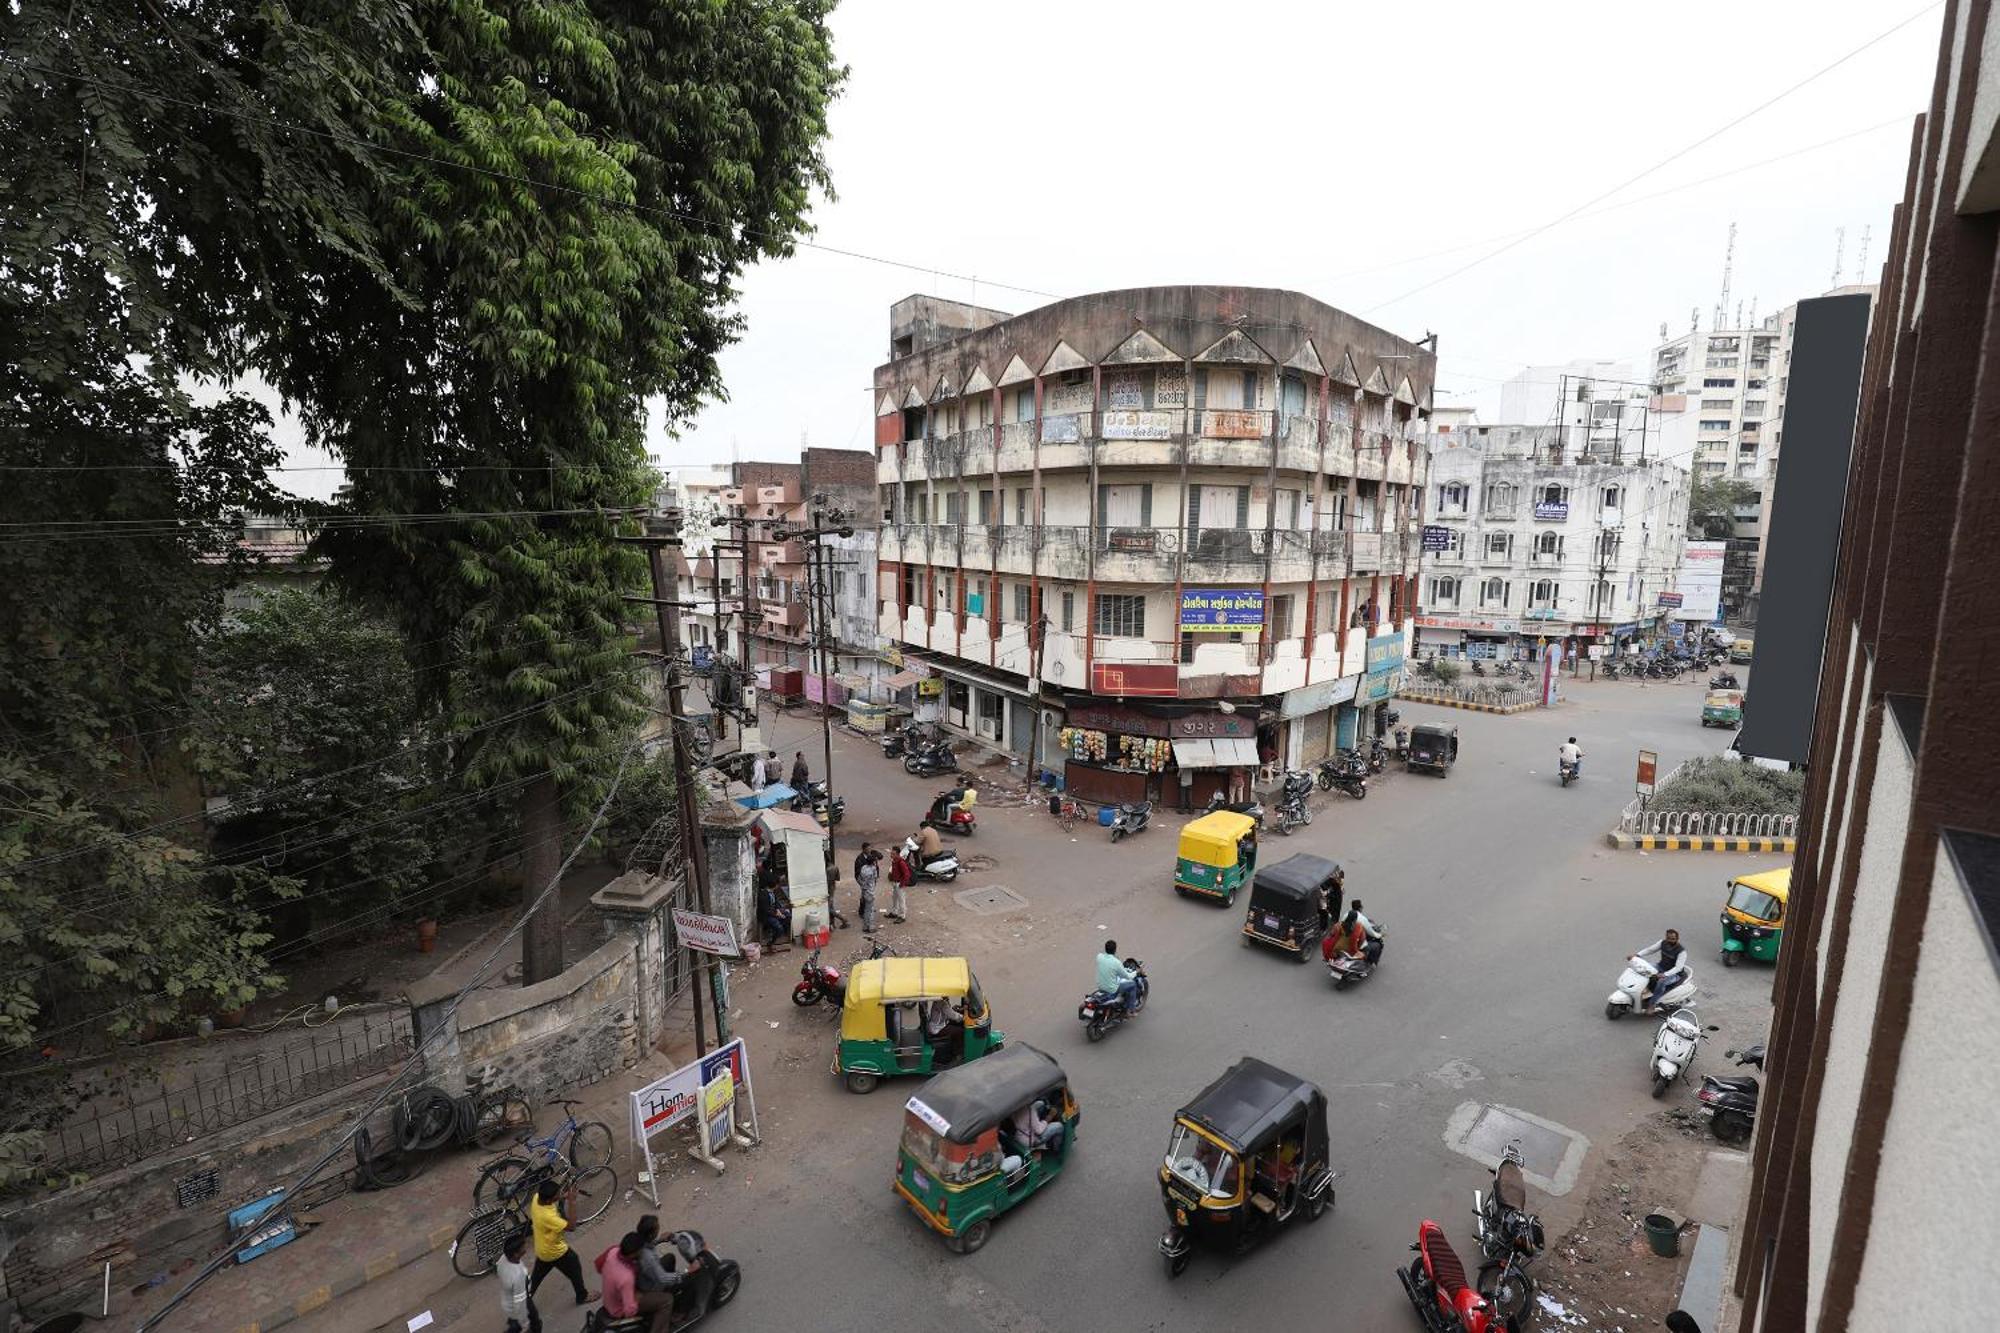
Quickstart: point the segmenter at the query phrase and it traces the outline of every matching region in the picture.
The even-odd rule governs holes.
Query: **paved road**
[[[1033,808],[985,809],[976,848],[998,863],[964,885],[1003,883],[1029,900],[1024,913],[979,918],[934,895],[926,919],[959,929],[1006,1032],[1052,1052],[1069,1071],[1085,1116],[1073,1167],[1059,1183],[1001,1221],[981,1254],[951,1256],[888,1190],[905,1086],[852,1097],[824,1074],[831,1028],[785,1003],[797,955],[784,955],[737,984],[769,1145],[716,1179],[684,1174],[670,1186],[669,1223],[692,1222],[747,1269],[740,1305],[715,1327],[872,1326],[886,1333],[934,1329],[1046,1330],[1237,1327],[1247,1318],[1318,1327],[1337,1298],[1345,1327],[1394,1329],[1415,1324],[1393,1275],[1422,1216],[1438,1216],[1468,1246],[1467,1207],[1485,1172],[1445,1146],[1446,1121],[1468,1099],[1519,1108],[1607,1145],[1655,1108],[1645,1076],[1652,1024],[1606,1022],[1602,1005],[1624,955],[1674,924],[1691,943],[1705,1021],[1722,1024],[1719,1044],[1761,1040],[1769,1015],[1767,969],[1723,970],[1715,960],[1716,915],[1726,878],[1784,858],[1611,852],[1602,839],[1627,798],[1636,748],[1659,750],[1663,767],[1726,745],[1725,734],[1699,727],[1700,685],[1577,683],[1561,708],[1505,718],[1404,704],[1405,721],[1440,719],[1461,726],[1462,761],[1445,780],[1392,772],[1364,801],[1319,794],[1312,828],[1267,843],[1266,858],[1307,850],[1334,855],[1391,938],[1382,970],[1360,989],[1334,995],[1321,970],[1238,945],[1239,914],[1176,899],[1169,890],[1177,818],[1115,848],[1093,827],[1067,838]],[[1322,1083],[1331,1098],[1338,1209],[1231,1264],[1203,1254],[1183,1278],[1169,1283],[1154,1247],[1164,1221],[1154,1174],[1175,1108],[1241,1054],[1255,1054]],[[1073,1014],[1107,929],[1154,977],[1153,1003],[1140,1020],[1089,1047]],[[931,790],[850,737],[840,750],[855,834],[908,821]],[[324,1327],[365,1328],[418,1296],[402,1280]],[[1554,749],[1571,733],[1586,747],[1586,779],[1566,790],[1554,781]],[[426,1274],[439,1310],[488,1307],[445,1272]],[[1553,1235],[1567,1223],[1580,1189],[1543,1207]],[[593,1252],[624,1229],[636,1203],[581,1246]],[[575,1323],[566,1307],[551,1329]]]

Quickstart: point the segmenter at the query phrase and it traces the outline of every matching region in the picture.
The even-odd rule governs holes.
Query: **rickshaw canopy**
[[[908,1111],[949,1141],[964,1144],[972,1143],[1023,1105],[1065,1086],[1066,1074],[1051,1056],[1027,1044],[1011,1043],[1000,1050],[975,1061],[945,1071],[927,1080],[905,1106]]]
[[[884,1004],[965,997],[971,990],[972,978],[968,961],[962,957],[928,958],[892,957],[855,963],[851,971],[843,1005],[841,1036],[845,1040],[883,1040],[887,1032],[883,1009]]]
[[[1255,1058],[1245,1056],[1177,1113],[1178,1117],[1206,1131],[1242,1156],[1264,1151],[1294,1120],[1305,1119],[1308,1153],[1327,1144],[1325,1095],[1317,1086]]]
[[[1419,723],[1411,728],[1409,740],[1413,745],[1419,738],[1438,742],[1446,742],[1455,740],[1458,734],[1458,728],[1454,725],[1435,723]]]
[[[1782,905],[1788,902],[1791,867],[1783,867],[1773,870],[1735,877],[1730,882],[1731,886],[1741,885],[1770,896]]]
[[[1237,863],[1240,840],[1247,834],[1255,831],[1258,822],[1250,816],[1226,810],[1219,810],[1200,817],[1185,826],[1180,836],[1178,855],[1182,858],[1217,867],[1233,866]]]
[[[1717,689],[1709,692],[1705,699],[1705,707],[1740,709],[1742,705],[1743,691],[1735,689]]]
[[[1276,864],[1260,868],[1254,875],[1251,902],[1252,908],[1274,908],[1290,911],[1308,908],[1317,911],[1316,895],[1320,887],[1340,870],[1339,864],[1325,857],[1309,854],[1298,854]]]

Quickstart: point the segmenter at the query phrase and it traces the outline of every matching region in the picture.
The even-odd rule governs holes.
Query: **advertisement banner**
[[[1172,663],[1140,663],[1094,662],[1091,671],[1091,687],[1094,694],[1122,697],[1154,697],[1177,698],[1179,693],[1178,666]]]
[[[1367,642],[1365,659],[1367,668],[1365,699],[1371,702],[1386,699],[1393,695],[1400,684],[1405,652],[1405,639],[1399,632],[1370,638]]]
[[[706,915],[690,910],[677,908],[672,913],[676,934],[681,945],[693,950],[726,957],[738,957],[741,951],[735,936],[733,922],[726,916]]]
[[[1182,632],[1225,632],[1261,628],[1264,622],[1264,592],[1260,589],[1184,589],[1181,595],[1179,624]]]
[[[1566,521],[1569,513],[1568,502],[1546,501],[1537,501],[1534,507],[1533,517],[1538,520]]]
[[[654,1142],[658,1136],[693,1116],[701,1131],[694,1150],[697,1157],[720,1169],[711,1146],[715,1129],[708,1105],[721,1106],[723,1133],[735,1131],[746,1146],[758,1140],[757,1116],[743,1039],[737,1038],[629,1094],[631,1136],[635,1153],[641,1164],[640,1185],[657,1206],[659,1199]],[[708,1097],[727,1097],[714,1104]]]
[[[1676,619],[1707,622],[1713,621],[1719,613],[1726,541],[1691,541],[1686,544],[1676,586],[1680,602],[1675,614]]]
[[[1446,552],[1450,546],[1451,531],[1448,527],[1437,525],[1425,525],[1422,530],[1422,548],[1424,552],[1431,553]]]

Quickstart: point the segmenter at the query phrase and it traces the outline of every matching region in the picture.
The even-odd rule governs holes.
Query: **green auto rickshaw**
[[[1721,913],[1723,964],[1733,967],[1746,955],[1760,961],[1775,961],[1781,945],[1791,872],[1789,867],[1736,877],[1728,883],[1728,895]]]
[[[855,963],[844,994],[840,1037],[832,1068],[851,1092],[871,1092],[884,1077],[908,1074],[931,1074],[951,1066],[966,1064],[1002,1047],[1005,1035],[993,1028],[990,1007],[963,957],[892,957]]]
[[[894,1191],[960,1255],[980,1249],[989,1237],[993,1219],[1012,1208],[1061,1174],[1074,1143],[1080,1114],[1060,1066],[1046,1053],[1018,1043],[974,1063],[932,1077],[907,1103]]]
[[[1175,893],[1185,896],[1197,896],[1230,905],[1235,894],[1256,869],[1258,821],[1252,816],[1228,810],[1218,810],[1191,821],[1181,830],[1174,882]]]
[[[1703,727],[1712,726],[1738,727],[1742,724],[1744,695],[1741,690],[1720,689],[1710,691],[1705,697],[1701,715]]]

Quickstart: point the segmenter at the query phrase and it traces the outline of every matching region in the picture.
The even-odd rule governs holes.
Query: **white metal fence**
[[[1635,797],[1622,811],[1617,831],[1631,835],[1670,837],[1748,837],[1793,838],[1797,836],[1799,816],[1742,812],[1702,812],[1648,809],[1644,797]],[[1685,765],[1685,761],[1656,782],[1656,790],[1663,790],[1678,776]]]

